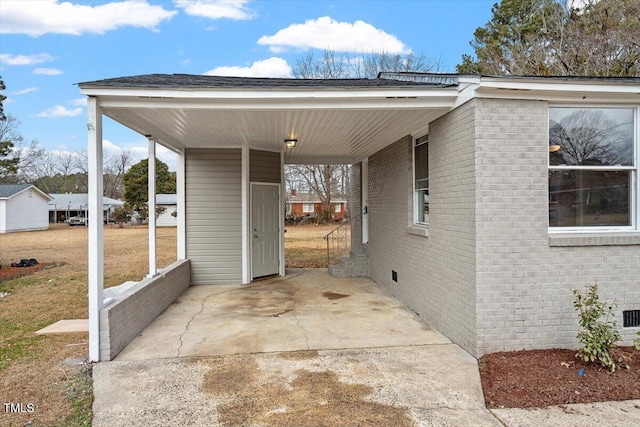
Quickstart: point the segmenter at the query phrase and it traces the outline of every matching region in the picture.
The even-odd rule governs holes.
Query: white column
[[[89,211],[88,250],[88,277],[89,309],[89,358],[93,363],[100,360],[100,310],[103,304],[104,263],[103,214],[103,152],[102,129],[102,115],[97,97],[89,97],[87,104],[88,119],[87,123],[88,133],[88,207]]]
[[[285,233],[284,235],[285,227],[284,215],[285,203],[285,190],[286,192],[285,183],[284,162],[285,154],[283,149],[280,156],[280,167],[281,175],[279,209],[279,232],[280,236],[279,261],[279,276],[285,276],[285,250],[284,245]]]
[[[147,277],[154,277],[157,272],[156,247],[156,169],[155,165],[156,159],[156,153],[155,140],[149,137],[148,142],[148,215],[149,237],[149,273]]]
[[[186,181],[185,152],[178,152],[176,177],[177,195],[177,258],[180,260],[187,258],[186,249],[186,189],[185,185]]]
[[[251,281],[251,249],[250,238],[253,234],[250,228],[250,196],[249,192],[250,182],[249,168],[250,164],[250,152],[249,147],[243,146],[241,149],[241,199],[242,243],[242,284],[249,284]]]
[[[361,192],[362,200],[361,198],[362,220],[362,243],[364,244],[368,243],[368,179],[368,159],[364,159],[361,164]]]

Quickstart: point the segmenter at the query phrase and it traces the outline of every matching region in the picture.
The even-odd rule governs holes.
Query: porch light
[[[284,142],[286,148],[291,149],[295,148],[297,143],[297,139],[285,139]]]
[[[561,146],[556,144],[553,144],[549,145],[549,152],[556,152],[560,150],[561,148]]]

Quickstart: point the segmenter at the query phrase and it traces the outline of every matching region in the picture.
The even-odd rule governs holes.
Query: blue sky
[[[473,53],[469,44],[475,29],[489,21],[494,0],[332,1],[296,0],[124,0],[112,1],[0,0],[0,74],[6,85],[5,112],[16,116],[21,122],[20,130],[26,141],[38,140],[41,146],[50,151],[76,153],[86,149],[86,103],[74,83],[128,75],[156,73],[179,73],[286,77],[296,59],[309,52],[321,53],[325,48],[353,56],[363,52],[384,50],[391,53],[421,53],[440,62],[443,72],[453,72],[463,53]],[[140,158],[146,157],[146,139],[106,119],[104,133],[106,154],[124,149],[132,150]],[[171,165],[173,156],[160,148],[158,155]]]

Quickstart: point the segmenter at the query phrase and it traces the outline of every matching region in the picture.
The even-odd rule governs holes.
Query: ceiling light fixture
[[[284,142],[286,148],[291,149],[295,148],[298,140],[296,139],[285,139]]]
[[[556,144],[553,144],[549,145],[549,152],[556,152],[560,150],[561,148],[561,146]]]

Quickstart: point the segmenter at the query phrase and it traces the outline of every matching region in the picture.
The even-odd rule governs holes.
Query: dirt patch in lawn
[[[576,350],[558,349],[536,350],[496,353],[485,355],[479,359],[480,372],[486,405],[490,408],[519,408],[540,407],[578,403],[640,399],[640,352],[630,347],[621,347],[617,350],[628,357],[631,369],[620,369],[613,373],[596,365],[587,363],[575,357]]]
[[[47,262],[49,263],[40,263],[36,265],[28,267],[12,267],[9,265],[3,265],[0,269],[0,282],[10,280],[19,277],[23,276],[42,270],[55,267],[63,264],[60,263]]]

